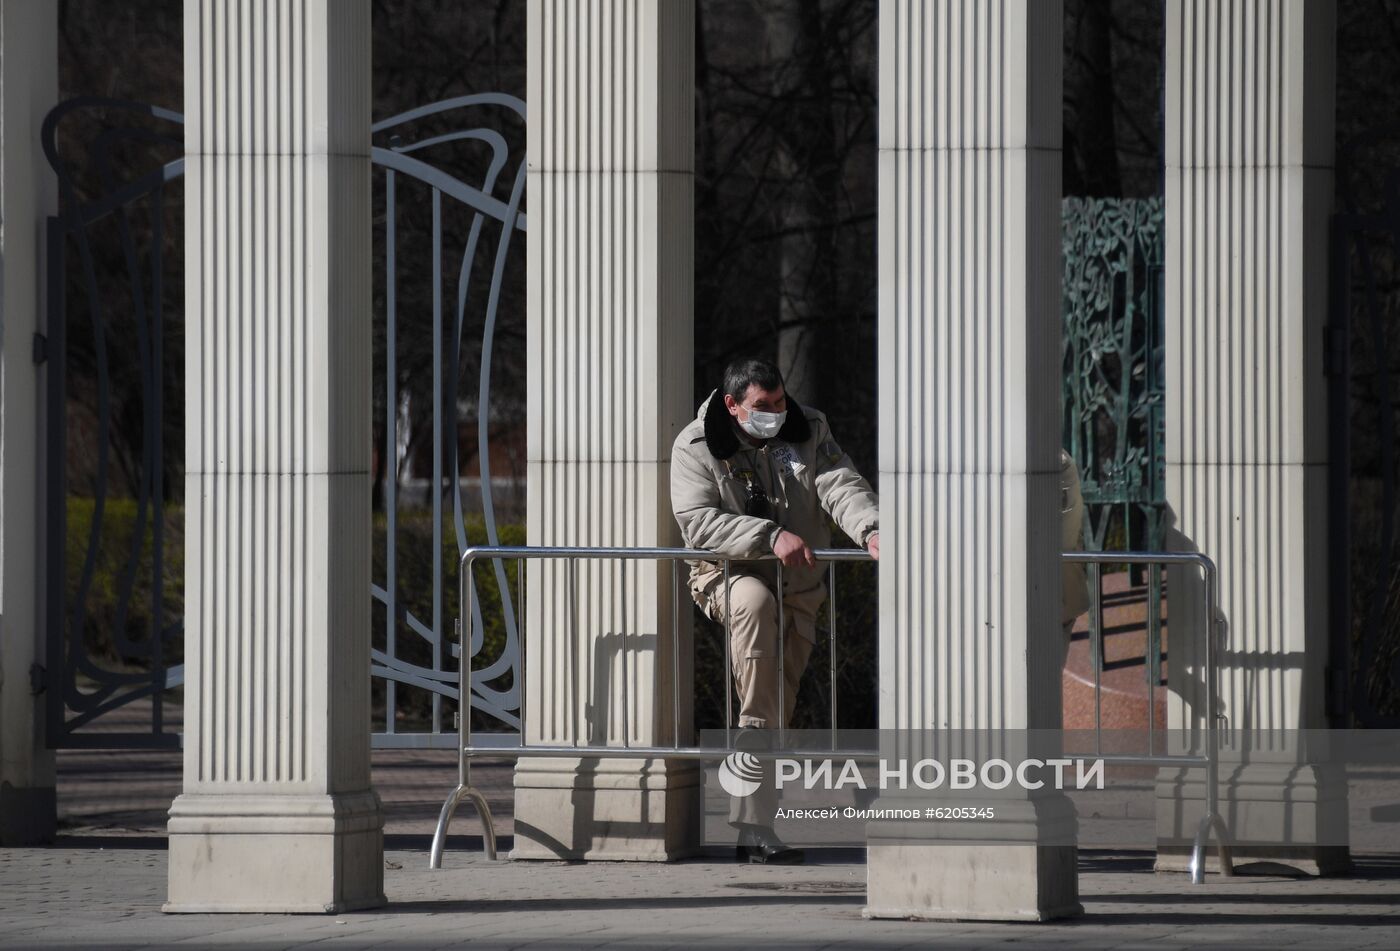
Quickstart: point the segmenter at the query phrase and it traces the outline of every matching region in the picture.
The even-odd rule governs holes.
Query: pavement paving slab
[[[481,826],[469,808],[458,811],[442,871],[427,869],[427,850],[439,807],[457,779],[450,751],[375,750],[372,780],[386,807],[385,908],[343,915],[171,915],[160,912],[166,889],[165,813],[180,787],[180,753],[66,750],[58,754],[61,835],[51,847],[0,849],[0,948],[144,949],[148,948],[365,949],[498,948],[1065,948],[1400,949],[1400,851],[1366,854],[1358,841],[1353,875],[1323,879],[1264,874],[1210,877],[1204,886],[1192,886],[1184,874],[1152,872],[1152,852],[1120,848],[1080,849],[1080,892],[1086,914],[1078,919],[1041,924],[866,920],[862,916],[865,881],[864,849],[809,849],[807,865],[773,868],[734,863],[724,849],[672,864],[487,861],[481,850]],[[473,780],[492,804],[503,856],[511,847],[512,770],[509,761],[481,761],[473,767]],[[1395,785],[1386,785],[1381,799],[1353,803],[1365,813],[1394,802]],[[1153,824],[1150,813],[1123,815],[1121,821]]]
[[[422,848],[386,851],[385,908],[334,916],[162,914],[167,859],[161,842],[135,836],[61,836],[55,847],[0,849],[0,947],[122,949],[169,947],[214,948],[542,948],[967,948],[990,947],[1157,948],[1394,948],[1400,945],[1400,858],[1359,856],[1353,876],[1324,879],[1271,875],[1211,876],[1204,886],[1192,886],[1184,875],[1152,872],[1150,853],[1083,852],[1079,881],[1086,915],[1076,920],[1039,924],[867,920],[862,917],[865,872],[862,849],[811,850],[805,866],[768,867],[735,863],[718,854],[670,864],[488,861],[478,850],[458,849],[447,855],[444,870],[430,871]]]

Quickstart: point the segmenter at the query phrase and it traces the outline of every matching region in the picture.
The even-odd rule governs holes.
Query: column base
[[[1239,765],[1223,762],[1219,787],[1220,811],[1228,827],[1234,866],[1263,862],[1285,866],[1299,873],[1317,876],[1343,874],[1350,870],[1346,776],[1337,768],[1303,764],[1257,763]],[[1159,770],[1156,789],[1158,853],[1155,868],[1159,871],[1186,871],[1195,834],[1205,810],[1204,772],[1200,770]],[[1220,870],[1213,835],[1207,850],[1207,872]]]
[[[25,846],[51,843],[55,836],[57,827],[56,790],[53,786],[17,787],[4,782],[0,787],[0,846]]]
[[[862,910],[862,917],[927,920],[1042,921],[1083,915],[1077,889],[1077,849],[1065,846],[1008,845],[998,846],[957,845],[875,845],[868,845],[868,903]]]
[[[383,905],[383,818],[378,797],[372,790],[355,793],[310,795],[186,794],[177,797],[170,810],[168,900],[162,910],[181,913],[335,913]]]
[[[867,904],[862,910],[863,917],[929,920],[1042,921],[1081,915],[1084,911],[1078,897],[1077,848],[1071,843],[1077,824],[1073,804],[1064,796],[1031,800],[949,801],[947,806],[993,805],[998,819],[985,825],[986,838],[971,842],[964,822],[871,823],[867,828]],[[920,807],[944,805],[920,799]],[[883,799],[875,805],[900,803]]]
[[[514,847],[509,856],[514,860],[547,859],[668,862],[699,853],[703,774],[696,763],[658,760],[554,758],[522,758],[515,769]]]

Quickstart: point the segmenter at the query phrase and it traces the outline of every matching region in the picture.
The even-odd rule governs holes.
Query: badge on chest
[[[800,477],[805,467],[802,463],[796,451],[790,446],[784,445],[773,448],[771,455],[779,471],[789,471],[795,477]]]

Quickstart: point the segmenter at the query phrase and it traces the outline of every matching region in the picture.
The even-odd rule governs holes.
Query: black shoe
[[[736,860],[759,864],[802,864],[806,859],[802,850],[789,847],[781,841],[770,826],[746,825],[740,826],[740,832],[736,849]]]

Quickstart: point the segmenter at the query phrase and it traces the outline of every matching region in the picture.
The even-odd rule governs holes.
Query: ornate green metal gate
[[[1164,202],[1160,196],[1144,199],[1065,198],[1062,205],[1063,290],[1062,445],[1071,453],[1079,469],[1086,510],[1084,546],[1091,550],[1138,549],[1161,550],[1165,504],[1165,452],[1163,316]],[[1149,576],[1148,649],[1155,658],[1160,639],[1161,575],[1155,568]],[[1149,678],[1156,665],[1148,664]]]
[[[1065,199],[1062,208],[1064,322],[1063,349],[1063,443],[1077,463],[1088,514],[1085,543],[1092,549],[1145,547],[1154,550],[1160,542],[1160,515],[1164,501],[1164,376],[1162,336],[1163,202],[1159,196],[1147,199]]]

